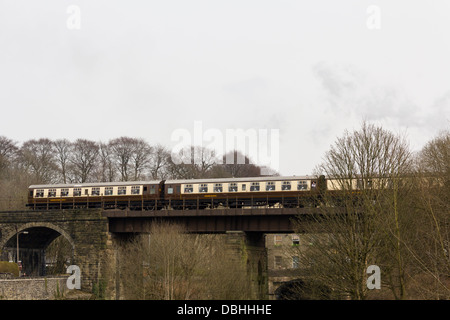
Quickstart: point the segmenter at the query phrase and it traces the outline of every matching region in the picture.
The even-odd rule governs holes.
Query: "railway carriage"
[[[180,209],[184,210],[197,209],[232,208],[259,207],[300,207],[312,204],[320,188],[327,188],[325,177],[314,178],[306,176],[294,176],[286,177],[279,176],[275,177],[257,177],[179,180],[95,183],[44,185],[33,185],[29,187],[28,207],[35,209],[60,209],[93,208],[143,210]]]
[[[161,181],[142,181],[140,182],[124,182],[102,183],[61,184],[51,185],[32,185],[29,187],[28,202],[28,207],[35,209],[56,209],[89,208],[101,208],[108,209],[117,208],[121,209],[128,208],[132,209],[134,208],[155,209],[161,196]]]
[[[266,206],[300,207],[309,204],[312,200],[312,196],[318,188],[318,179],[312,178],[307,176],[299,177],[257,177],[235,178],[205,179],[177,180],[169,180],[165,181],[165,199],[168,206],[174,209],[210,209],[223,207],[226,208],[234,208]]]

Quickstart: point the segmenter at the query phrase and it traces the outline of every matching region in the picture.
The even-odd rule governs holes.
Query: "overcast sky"
[[[175,144],[170,137],[176,129],[186,129],[194,134],[194,121],[201,121],[203,130],[216,129],[224,133],[228,129],[261,130],[279,130],[279,172],[284,175],[309,175],[330,145],[346,130],[358,129],[363,118],[396,133],[406,134],[412,148],[416,150],[450,125],[450,0],[421,1],[333,0],[310,1],[288,0],[168,0],[161,1],[0,0],[0,134],[21,143],[32,138],[69,139],[85,138],[103,142],[122,136],[143,138],[150,143],[160,143],[169,147]]]

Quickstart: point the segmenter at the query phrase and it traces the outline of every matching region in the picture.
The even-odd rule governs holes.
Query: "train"
[[[34,185],[29,186],[27,207],[34,210],[43,209],[48,210],[59,209],[100,208],[105,210],[114,209],[125,210],[161,210],[165,209],[182,210],[257,207],[283,207],[290,208],[308,206],[312,204],[318,193],[331,187],[330,182],[323,176],[316,177],[306,176],[272,176],[268,177],[211,178],[205,179],[166,180],[86,183]]]

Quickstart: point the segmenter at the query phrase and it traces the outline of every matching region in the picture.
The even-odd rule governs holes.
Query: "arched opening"
[[[1,247],[2,256],[0,260],[18,262],[22,276],[41,276],[65,273],[65,267],[70,264],[73,259],[74,253],[74,247],[72,239],[62,230],[54,226],[25,226],[18,229],[13,234],[9,235],[9,239]]]
[[[281,285],[275,291],[275,296],[277,300],[328,300],[332,299],[332,292],[330,288],[316,281],[309,279],[297,279],[285,282]]]

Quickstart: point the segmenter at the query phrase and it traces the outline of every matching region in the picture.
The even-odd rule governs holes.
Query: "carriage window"
[[[173,194],[173,187],[169,186],[167,189],[167,193],[169,194]]]
[[[131,194],[135,195],[139,195],[140,193],[140,186],[132,186],[131,190]]]
[[[282,184],[282,189],[283,191],[287,190],[291,190],[291,182],[289,181],[284,181]]]
[[[49,189],[48,196],[49,197],[56,197],[56,189]]]
[[[74,190],[73,195],[76,196],[81,196],[81,188],[74,188]]]
[[[91,195],[95,196],[99,196],[100,194],[100,188],[98,187],[94,187],[96,188],[92,188],[91,193]]]
[[[193,191],[193,185],[191,184],[186,184],[184,190],[185,193],[192,193]]]
[[[44,197],[44,190],[42,189],[38,189],[37,188],[36,193],[35,197],[37,198],[40,197]]]
[[[108,196],[113,195],[113,187],[106,187],[105,190],[105,195]]]
[[[298,186],[297,190],[306,190],[307,188],[307,182],[305,181],[300,181],[298,182]]]
[[[238,190],[237,183],[230,183],[228,189],[229,192],[237,192]]]
[[[215,184],[214,188],[214,192],[223,192],[223,187],[221,183],[217,183],[219,184]]]
[[[241,189],[243,190],[241,191],[246,191],[246,184],[242,184]]]
[[[126,187],[118,187],[118,195],[126,195]]]
[[[259,182],[253,182],[252,184],[251,182],[250,191],[260,191],[260,189]]]
[[[150,190],[150,194],[155,194],[156,192],[155,186],[153,185],[152,185]]]
[[[267,182],[266,185],[266,191],[271,191],[275,190],[275,183],[273,182]]]
[[[199,192],[208,192],[208,185],[206,184],[201,184],[199,190]]]
[[[65,188],[66,189],[61,189],[61,197],[67,197],[69,194],[69,189]]]

